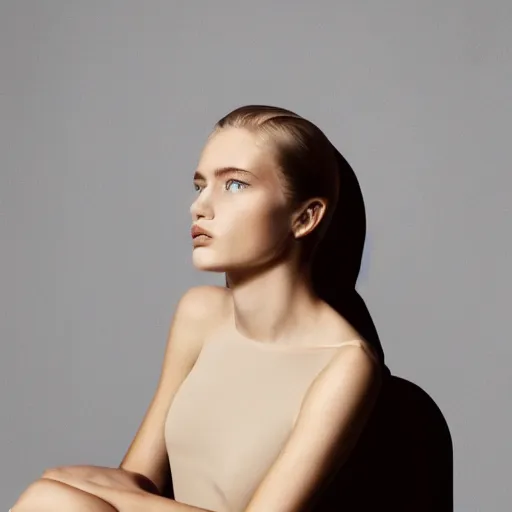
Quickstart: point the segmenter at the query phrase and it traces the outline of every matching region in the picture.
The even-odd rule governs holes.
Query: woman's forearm
[[[212,512],[204,509],[183,504],[171,499],[156,495],[133,486],[114,486],[83,478],[79,478],[75,475],[58,471],[53,474],[54,478],[43,477],[31,484],[14,505],[11,512],[65,512],[77,512],[94,510],[94,512]]]
[[[73,482],[69,481],[66,485],[71,485],[76,488],[93,496],[99,498],[110,505],[116,510],[123,512],[213,512],[206,509],[191,506],[141,490],[126,489],[103,485],[91,481],[75,479]],[[43,478],[39,480],[55,481]],[[14,510],[11,512],[18,512]]]
[[[100,498],[60,482],[40,479],[32,483],[20,496],[9,512],[67,512],[71,511],[76,512],[90,512],[92,509],[95,512],[119,512],[118,509],[109,504]]]

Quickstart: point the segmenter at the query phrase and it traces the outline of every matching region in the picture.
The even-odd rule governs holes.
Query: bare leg
[[[12,509],[12,512],[118,512],[118,509],[101,499],[83,491],[60,482],[43,479],[39,479],[30,485],[20,497]]]

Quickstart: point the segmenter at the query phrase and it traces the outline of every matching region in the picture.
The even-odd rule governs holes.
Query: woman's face
[[[193,265],[200,270],[221,272],[249,270],[267,264],[281,255],[291,239],[291,212],[279,178],[279,172],[270,150],[265,148],[257,136],[242,128],[225,128],[214,134],[208,141],[201,154],[194,178],[194,186],[197,196],[190,208],[193,224],[210,232],[211,238],[200,237],[193,242]]]

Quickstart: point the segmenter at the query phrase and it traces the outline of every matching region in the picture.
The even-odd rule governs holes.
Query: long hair
[[[355,289],[360,269],[366,231],[366,220],[364,202],[357,178],[350,165],[319,128],[311,122],[291,111],[273,106],[257,105],[248,105],[235,109],[220,119],[215,125],[211,136],[226,127],[245,128],[257,135],[274,151],[279,168],[285,193],[292,203],[297,205],[310,198],[323,196],[327,201],[327,211],[316,229],[304,239],[301,254],[310,262],[312,283],[315,293],[348,321],[375,350],[384,367],[384,355],[376,329],[365,303]]]

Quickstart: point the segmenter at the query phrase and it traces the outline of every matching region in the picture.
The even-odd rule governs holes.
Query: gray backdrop
[[[368,210],[368,239],[358,288],[374,317],[392,372],[420,385],[436,400],[449,424],[454,442],[456,511],[506,511],[511,505],[511,414],[510,410],[511,224],[510,192],[512,4],[508,1],[316,1],[226,1],[3,0],[0,5],[0,284],[1,373],[0,508],[6,510],[25,487],[47,467],[65,464],[118,465],[143,417],[157,383],[170,319],[178,298],[188,287],[204,283],[223,284],[223,275],[198,273],[192,266],[189,205],[193,197],[192,176],[203,141],[216,120],[237,105],[266,102],[292,109],[316,122],[345,155],[359,177]]]

